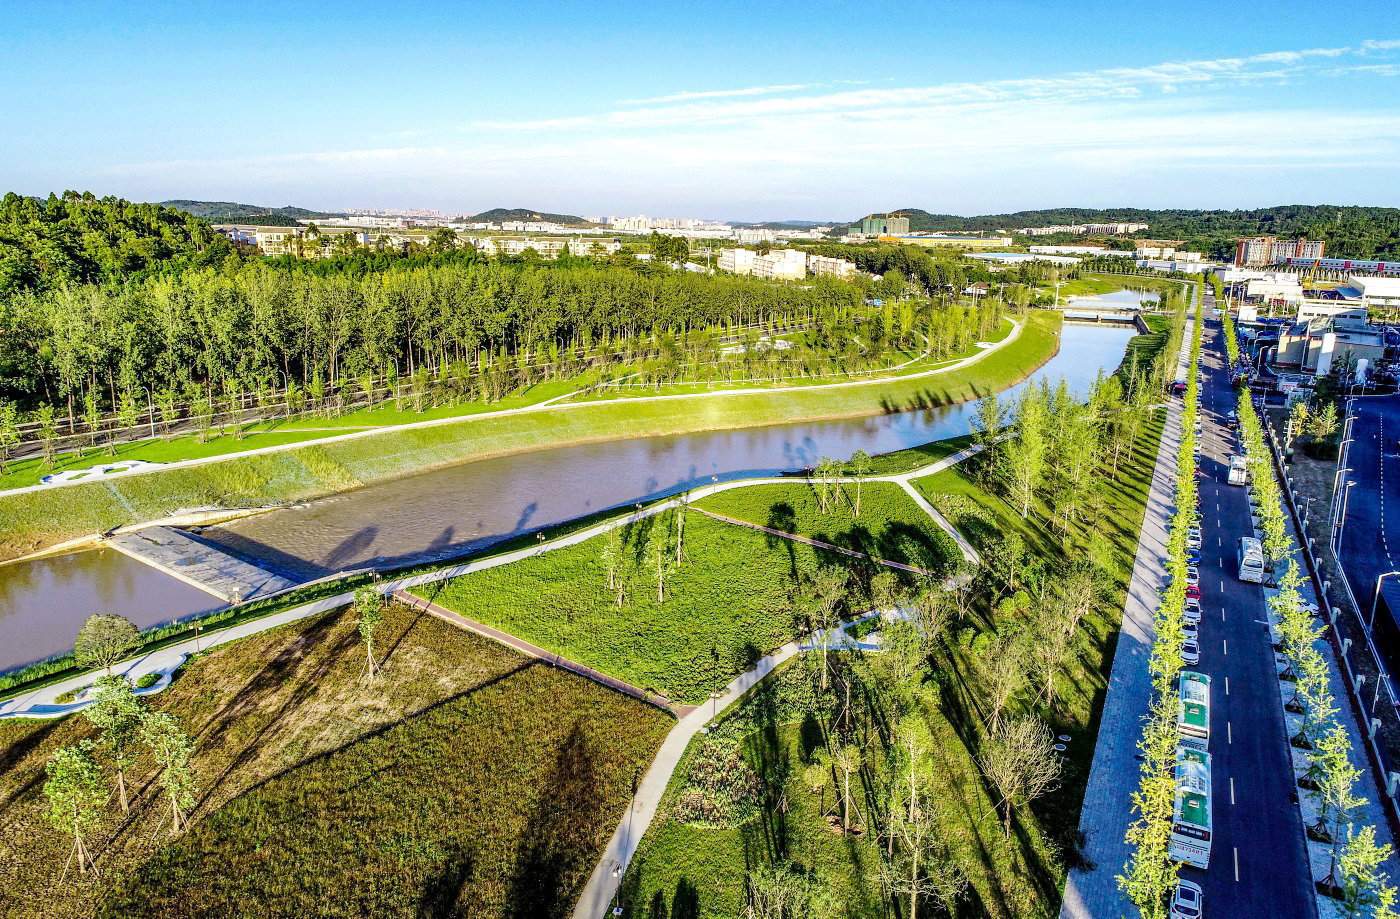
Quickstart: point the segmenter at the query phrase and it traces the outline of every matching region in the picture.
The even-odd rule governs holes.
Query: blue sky
[[[902,206],[967,214],[1059,206],[1239,207],[1319,202],[1400,206],[1400,16],[1393,2],[1317,3],[863,3],[709,4],[489,2],[66,2],[5,4],[0,21],[0,173],[7,188],[34,195],[72,187],[145,200],[196,198],[314,207],[430,207],[457,212],[511,205],[582,214],[688,215],[730,219],[843,218]]]

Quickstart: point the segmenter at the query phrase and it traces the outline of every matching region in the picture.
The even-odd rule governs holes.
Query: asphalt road
[[[1400,395],[1359,397],[1351,401],[1351,409],[1356,419],[1353,423],[1347,461],[1351,471],[1343,478],[1357,482],[1345,503],[1346,515],[1340,557],[1345,574],[1364,616],[1369,615],[1378,576],[1400,568]],[[1381,651],[1394,656],[1400,649],[1388,648]]]
[[[1195,668],[1212,676],[1211,738],[1214,834],[1210,867],[1205,872],[1184,866],[1180,875],[1203,885],[1207,915],[1240,919],[1312,919],[1316,912],[1299,811],[1290,796],[1296,789],[1290,763],[1273,652],[1265,622],[1266,606],[1260,586],[1238,580],[1236,539],[1252,533],[1246,487],[1227,485],[1228,457],[1239,450],[1237,435],[1225,426],[1226,415],[1235,408],[1220,325],[1213,321],[1206,324],[1203,356],[1201,477],[1199,483],[1202,516],[1200,662]]]

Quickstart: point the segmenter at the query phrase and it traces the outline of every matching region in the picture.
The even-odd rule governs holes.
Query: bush
[[[159,681],[160,675],[156,673],[147,673],[139,678],[135,684],[137,689],[145,689],[150,687]]]

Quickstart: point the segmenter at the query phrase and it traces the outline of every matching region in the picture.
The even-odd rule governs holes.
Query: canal
[[[455,556],[516,535],[612,507],[651,500],[711,481],[787,472],[811,467],[823,456],[844,459],[857,450],[884,453],[967,433],[975,405],[963,404],[862,418],[633,439],[555,448],[445,467],[202,531],[202,536],[270,569],[302,579],[369,564],[388,565]],[[80,623],[94,612],[119,612],[144,627],[210,609],[212,597],[112,551],[95,550],[0,567],[0,672],[67,650]],[[1099,371],[1111,372],[1120,362],[1134,330],[1116,325],[1064,325],[1060,350],[1032,379],[1066,380],[1073,393],[1083,396]],[[1013,399],[1025,383],[1006,392]]]

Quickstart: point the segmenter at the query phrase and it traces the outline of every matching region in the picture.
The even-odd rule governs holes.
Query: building
[[[852,261],[831,257],[817,255],[808,253],[807,258],[807,271],[814,276],[832,276],[844,279],[853,278],[857,272],[857,267]]]
[[[1373,277],[1353,276],[1348,287],[1338,289],[1338,294],[1344,297],[1354,291],[1365,309],[1400,310],[1400,278],[1390,277]]]
[[[1334,363],[1365,361],[1372,366],[1385,355],[1384,332],[1366,325],[1364,317],[1359,319],[1349,315],[1341,315],[1328,318],[1322,317],[1296,322],[1280,329],[1277,349],[1274,359],[1274,366],[1324,376],[1330,372]]]
[[[1011,243],[1010,237],[990,237],[955,235],[883,235],[878,238],[881,243],[918,245],[924,247],[955,247],[983,249],[1008,247]]]
[[[861,234],[868,236],[902,235],[910,232],[909,218],[895,215],[871,215],[864,218],[861,223]]]
[[[748,249],[726,248],[719,251],[717,262],[717,269],[736,274],[747,275],[752,273],[754,260],[757,256],[756,252]]]
[[[531,248],[544,259],[555,259],[566,250],[571,254],[581,256],[610,255],[621,249],[621,242],[615,238],[556,237],[534,236],[487,236],[469,238],[484,255],[518,257]]]
[[[1245,296],[1258,302],[1295,305],[1300,304],[1304,297],[1302,283],[1294,276],[1285,276],[1280,278],[1266,279],[1251,279],[1246,282]]]
[[[1317,268],[1322,271],[1345,272],[1365,272],[1369,274],[1396,275],[1400,273],[1400,261],[1386,261],[1333,258],[1311,258],[1307,259],[1289,258],[1285,263],[1294,268],[1309,269]]]
[[[1175,245],[1167,244],[1165,245],[1141,245],[1134,251],[1134,258],[1141,259],[1182,261],[1195,262],[1202,261],[1204,257],[1202,253],[1192,252],[1178,249]]]
[[[1052,235],[1058,233],[1064,233],[1078,235],[1105,235],[1124,236],[1149,229],[1146,223],[1099,223],[1093,224],[1059,225],[1023,229],[1012,231],[1031,236]]]
[[[806,278],[807,268],[807,254],[799,250],[787,249],[778,249],[763,255],[758,255],[753,259],[752,274],[756,277],[772,280],[800,280]]]
[[[733,231],[733,237],[740,243],[754,244],[762,242],[774,242],[775,234],[773,230],[765,228],[740,228]]]
[[[1137,267],[1149,270],[1171,273],[1200,274],[1210,271],[1214,266],[1210,263],[1197,260],[1189,260],[1178,258],[1170,259],[1141,259],[1137,261]]]
[[[1293,240],[1281,239],[1275,236],[1260,236],[1241,239],[1237,245],[1234,262],[1236,266],[1245,267],[1280,264],[1286,263],[1290,259],[1319,259],[1324,256],[1325,242],[1302,239]]]
[[[1127,253],[1116,250],[1110,250],[1103,246],[1051,245],[1034,245],[1028,247],[1028,251],[1035,254],[1048,255],[1074,255],[1099,256],[1115,254],[1126,256]]]

